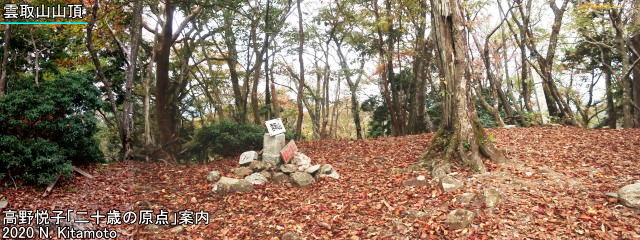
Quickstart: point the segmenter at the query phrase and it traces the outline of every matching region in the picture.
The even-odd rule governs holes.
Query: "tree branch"
[[[192,11],[180,24],[176,30],[172,37],[172,42],[175,42],[179,36],[179,35],[181,32],[188,24],[190,22],[200,13],[202,8],[200,6],[196,6]]]

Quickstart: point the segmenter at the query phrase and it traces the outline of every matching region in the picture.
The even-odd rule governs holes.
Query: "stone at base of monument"
[[[304,172],[296,172],[292,174],[291,175],[292,182],[298,186],[303,187],[310,185],[315,182],[314,178],[309,174]]]
[[[277,172],[273,174],[272,180],[277,183],[280,183],[289,182],[290,179],[288,175],[284,173],[280,172]]]
[[[239,168],[234,168],[232,171],[235,176],[243,178],[244,177],[249,175],[253,173],[253,171],[248,167],[237,167]]]
[[[248,151],[246,152],[245,152],[240,155],[239,164],[239,165],[243,166],[248,165],[252,162],[258,159],[258,153],[255,151]]]
[[[319,164],[315,164],[317,165],[310,166],[309,168],[305,169],[305,173],[306,172],[310,174],[313,174],[317,172],[319,170],[320,170],[321,165]]]
[[[259,172],[267,169],[271,167],[271,164],[263,161],[253,161],[249,166],[250,169],[255,172]]]
[[[265,184],[268,180],[267,178],[260,173],[254,173],[244,178],[246,180],[252,184],[255,185]]]
[[[272,175],[270,172],[265,170],[265,171],[260,172],[261,175],[263,176],[267,179],[271,179]]]
[[[280,166],[279,170],[284,173],[292,173],[296,171],[297,167],[295,165],[291,164],[284,164]]]
[[[218,181],[214,185],[212,191],[217,194],[226,194],[232,192],[249,192],[253,191],[253,185],[257,185],[266,184],[270,180],[276,183],[284,183],[289,182],[297,186],[302,187],[310,186],[317,182],[316,180],[322,178],[327,178],[340,179],[340,174],[329,164],[320,164],[312,165],[311,158],[301,152],[297,151],[297,147],[288,153],[290,157],[290,162],[283,164],[281,153],[282,149],[285,145],[285,139],[284,134],[273,136],[266,134],[264,136],[264,148],[260,151],[249,151],[242,154],[239,163],[239,167],[231,169],[230,172],[237,178],[221,177],[219,172],[212,171],[206,178],[210,181]],[[295,145],[292,140],[291,146]]]
[[[291,163],[296,165],[297,166],[299,171],[304,171],[311,166],[311,159],[307,156],[304,154],[300,152],[296,152],[293,156]]]
[[[262,156],[262,161],[268,163],[272,165],[270,166],[277,166],[281,164],[282,162],[279,154],[275,154],[263,153]]]
[[[220,172],[216,171],[212,171],[207,175],[207,179],[212,182],[214,182],[218,181],[221,177],[221,176]]]
[[[242,179],[238,179],[225,177],[221,177],[219,181],[213,186],[212,191],[217,194],[222,195],[227,194],[231,192],[249,192],[253,191],[253,185],[249,181]]]

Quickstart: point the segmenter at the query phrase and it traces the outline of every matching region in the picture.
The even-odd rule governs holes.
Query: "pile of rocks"
[[[451,229],[461,229],[470,226],[475,217],[479,215],[484,211],[493,212],[493,209],[497,207],[501,200],[502,195],[496,188],[485,188],[481,194],[477,194],[468,192],[461,195],[454,199],[455,204],[464,207],[453,210],[447,214],[445,222]],[[446,165],[445,168],[435,169],[432,174],[434,178],[432,182],[437,182],[438,188],[445,192],[454,192],[463,187],[465,183],[448,174],[449,170]],[[409,187],[417,187],[428,186],[432,184],[425,176],[421,175],[404,181],[402,186]],[[422,212],[416,211],[405,214],[415,216],[422,215]]]
[[[213,187],[213,192],[219,194],[225,194],[231,192],[249,192],[253,190],[253,185],[258,185],[265,184],[270,181],[278,183],[290,182],[297,186],[304,187],[313,184],[317,178],[325,177],[339,179],[340,175],[330,164],[318,164],[312,165],[310,158],[296,149],[295,142],[291,141],[285,149],[285,138],[284,134],[273,136],[265,134],[263,139],[264,149],[258,152],[254,151],[248,151],[241,154],[238,167],[231,170],[232,174],[235,178],[221,176],[220,172],[216,171],[211,171],[207,177],[209,181],[216,182]]]

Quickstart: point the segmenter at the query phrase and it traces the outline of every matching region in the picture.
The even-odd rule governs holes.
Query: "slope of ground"
[[[249,193],[218,196],[211,193],[211,185],[205,178],[208,171],[219,170],[226,176],[238,161],[234,158],[202,165],[184,166],[130,162],[119,163],[93,169],[94,179],[76,177],[66,182],[66,186],[57,188],[45,200],[39,197],[42,189],[25,188],[4,190],[12,209],[68,209],[94,211],[145,209],[179,211],[187,209],[210,212],[210,223],[185,227],[179,231],[172,226],[140,226],[134,225],[108,226],[119,231],[121,239],[277,239],[287,232],[295,232],[309,239],[570,239],[640,239],[640,211],[626,208],[604,194],[615,191],[622,186],[640,181],[640,129],[622,130],[593,130],[564,127],[535,127],[510,129],[488,129],[498,147],[504,150],[511,163],[501,166],[489,165],[490,173],[471,175],[464,169],[454,169],[457,178],[465,181],[465,186],[455,192],[442,192],[435,185],[416,188],[402,187],[402,181],[420,175],[430,176],[424,172],[407,170],[428,147],[432,134],[413,136],[364,140],[325,140],[299,143],[299,148],[317,163],[331,163],[341,174],[340,180],[324,179],[308,188],[298,188],[270,183]],[[502,200],[498,207],[475,218],[472,227],[460,230],[450,231],[443,222],[447,213],[461,206],[451,200],[465,192],[478,192],[491,186],[502,192]],[[425,216],[416,216],[412,211],[423,211]]]

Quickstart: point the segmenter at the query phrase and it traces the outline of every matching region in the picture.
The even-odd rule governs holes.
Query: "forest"
[[[640,0],[330,0],[27,0],[2,3],[0,30],[0,211],[2,239],[30,238],[201,239],[640,239]],[[36,224],[41,208],[51,217],[59,209],[65,209],[67,220]],[[128,224],[124,212],[139,217]]]

